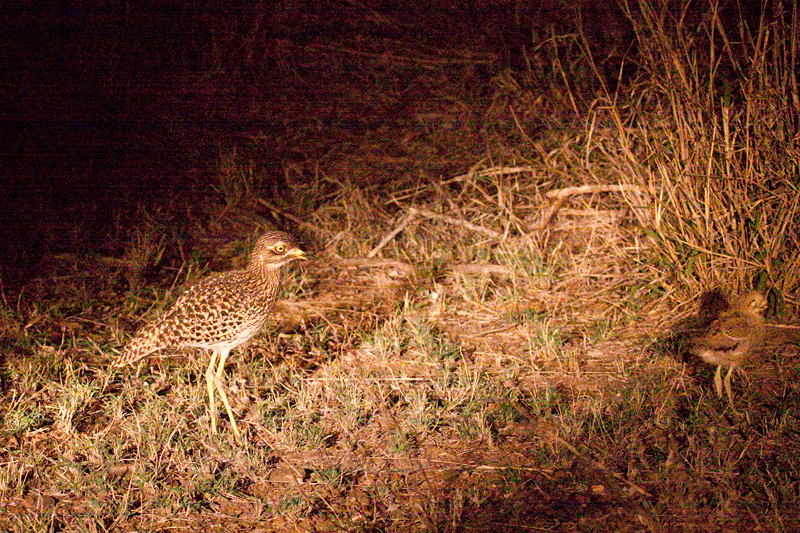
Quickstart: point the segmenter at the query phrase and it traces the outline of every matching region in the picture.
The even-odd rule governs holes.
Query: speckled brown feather
[[[134,363],[161,349],[183,347],[198,347],[216,350],[233,349],[248,341],[263,327],[274,302],[281,280],[281,266],[293,260],[305,257],[290,235],[280,232],[269,232],[260,237],[245,269],[211,275],[190,286],[180,297],[171,308],[154,321],[140,329],[126,347],[122,355],[112,363],[111,367],[120,367]],[[278,245],[284,246],[283,254],[275,253]]]

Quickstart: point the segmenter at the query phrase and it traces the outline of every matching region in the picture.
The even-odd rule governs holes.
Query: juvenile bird
[[[156,319],[139,330],[125,348],[121,356],[110,365],[113,369],[134,363],[161,349],[187,347],[212,349],[212,356],[205,375],[208,394],[212,434],[217,433],[217,409],[215,399],[215,390],[224,404],[236,438],[241,437],[222,383],[225,362],[230,351],[251,339],[264,325],[274,303],[281,280],[281,267],[291,261],[305,259],[305,254],[291,236],[283,232],[274,231],[263,234],[257,241],[245,269],[210,275],[187,288],[171,308]]]
[[[721,373],[722,367],[729,368],[724,380],[725,389],[730,403],[732,404],[731,377],[734,370],[742,365],[747,357],[758,347],[764,337],[765,331],[764,313],[768,304],[767,299],[759,291],[748,291],[736,297],[725,310],[721,312],[702,335],[692,340],[689,347],[691,352],[710,364],[717,365],[714,381],[717,395],[722,397],[722,382]]]

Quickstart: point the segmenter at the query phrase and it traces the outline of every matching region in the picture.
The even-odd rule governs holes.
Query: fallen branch
[[[382,239],[380,243],[367,254],[367,258],[373,258],[398,234],[405,228],[416,214],[416,210],[412,207],[408,213],[396,228]]]
[[[438,220],[451,224],[459,226],[471,231],[484,234],[495,239],[499,239],[501,234],[493,230],[477,225],[471,223],[467,221],[435,213],[426,209],[412,208],[409,209],[407,214],[397,226],[381,240],[379,244],[368,253],[366,257],[371,258],[375,257],[382,249],[404,229],[405,229],[412,219],[418,215],[426,218]]]
[[[460,263],[452,265],[450,269],[452,272],[470,275],[497,275],[509,277],[513,275],[513,270],[507,266],[491,264],[472,264]]]
[[[438,220],[454,225],[459,226],[471,231],[484,234],[490,237],[497,239],[501,238],[501,234],[493,230],[477,225],[476,225],[464,220],[451,217],[445,215],[441,215],[425,209],[410,208],[409,214],[420,215],[427,218]]]
[[[556,201],[552,204],[543,217],[538,229],[544,229],[550,222],[567,199],[572,196],[584,194],[608,192],[628,192],[647,193],[646,189],[640,186],[632,184],[618,184],[616,185],[587,185],[574,187],[570,187],[549,191],[545,196],[549,198],[556,198]]]
[[[450,178],[442,183],[446,184],[463,181],[470,179],[492,177],[512,174],[531,173],[531,174],[535,173],[535,168],[528,166],[518,166],[516,167],[495,167],[478,170],[474,167],[467,173]]]
[[[646,193],[646,189],[640,186],[631,184],[603,185],[588,185],[573,187],[569,187],[550,191],[545,195],[549,198],[559,198],[582,194],[606,192],[620,192],[631,191],[635,192]]]

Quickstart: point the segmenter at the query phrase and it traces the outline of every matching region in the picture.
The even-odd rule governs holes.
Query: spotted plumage
[[[750,291],[740,295],[730,303],[729,308],[720,313],[717,319],[713,321],[702,335],[692,340],[689,349],[707,363],[717,365],[714,381],[717,395],[721,397],[723,385],[721,374],[722,367],[726,367],[728,371],[724,379],[724,384],[728,399],[732,404],[731,377],[733,371],[741,366],[762,341],[765,333],[764,313],[768,304],[764,295],[757,291]]]
[[[221,382],[224,365],[229,352],[252,338],[263,326],[272,308],[281,280],[281,267],[294,260],[305,259],[305,254],[291,236],[282,232],[267,232],[259,238],[251,254],[246,268],[208,276],[186,289],[172,307],[158,318],[140,329],[125,348],[122,354],[111,366],[116,368],[132,364],[162,349],[188,347],[211,349],[212,355],[206,374],[212,430],[216,434],[217,415],[214,391],[218,392],[228,414],[236,438],[241,437]]]

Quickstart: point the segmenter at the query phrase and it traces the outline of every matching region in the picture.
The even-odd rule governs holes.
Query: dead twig
[[[489,264],[459,263],[451,266],[451,272],[469,275],[496,275],[508,277],[512,277],[514,273],[512,269],[506,266],[502,265]]]
[[[549,198],[559,198],[582,194],[606,192],[623,192],[630,191],[642,193],[648,192],[643,187],[633,184],[598,184],[594,185],[588,185],[552,190],[545,194]]]
[[[610,185],[600,184],[588,185],[553,190],[546,193],[546,197],[556,199],[544,215],[538,229],[544,229],[550,222],[567,199],[572,196],[584,194],[608,192],[628,192],[647,193],[646,189],[640,186],[632,184],[612,184]]]
[[[416,214],[416,210],[412,207],[397,227],[383,238],[378,245],[367,254],[367,258],[373,258],[397,235],[407,226]]]
[[[426,209],[412,207],[398,225],[380,241],[380,243],[367,254],[366,258],[373,258],[393,239],[402,231],[404,230],[413,218],[419,215],[426,218],[438,220],[454,225],[459,226],[471,231],[484,234],[495,239],[499,239],[501,234],[493,230],[477,225],[471,223],[467,221],[435,213]]]
[[[493,230],[477,225],[471,223],[467,221],[435,213],[426,209],[411,208],[408,213],[411,214],[420,215],[427,218],[438,220],[454,225],[456,225],[477,233],[481,233],[495,239],[499,239],[501,234]]]
[[[298,227],[309,229],[318,235],[324,235],[325,233],[320,227],[302,220],[298,217],[288,212],[277,207],[268,201],[261,198],[257,198],[257,201],[275,214],[281,216],[290,220],[298,225]]]
[[[468,173],[459,175],[445,180],[442,184],[448,184],[473,179],[478,177],[482,178],[499,176],[511,174],[531,173],[532,174],[536,173],[536,168],[529,166],[503,167],[498,167],[486,168],[478,170],[478,167],[483,163],[483,159],[477,164],[470,168]]]

